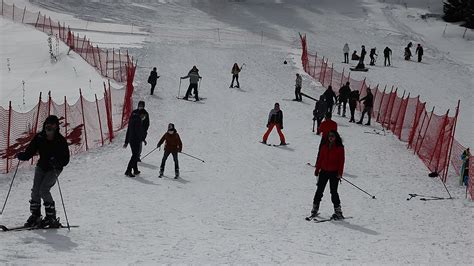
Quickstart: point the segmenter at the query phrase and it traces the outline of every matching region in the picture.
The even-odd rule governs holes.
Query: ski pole
[[[195,159],[200,161],[204,163],[205,163],[205,161],[201,159],[186,153],[182,152],[180,152],[180,153],[188,156]]]
[[[159,148],[157,147],[155,148],[151,151],[141,158],[142,159],[143,159],[148,156],[148,155],[152,153]]]
[[[376,199],[376,197],[375,196],[370,194],[364,190],[352,183],[343,177],[341,177],[341,179],[347,182],[361,191],[368,195],[372,197],[372,199]]]
[[[17,173],[19,166],[20,162],[18,159],[18,163],[15,171],[11,182],[10,185],[6,198],[1,211],[0,214],[1,215],[2,215],[6,206],[7,202],[8,199],[12,188],[13,183]]]
[[[177,95],[178,99],[180,95],[181,81],[181,77],[179,83],[178,96]]]
[[[70,231],[70,225],[68,219],[66,210],[61,189],[60,186],[58,175],[59,177],[59,175],[56,169],[53,171],[55,172],[56,180],[58,184],[59,193],[60,193],[61,200],[63,207],[64,212],[66,220],[68,231]]]

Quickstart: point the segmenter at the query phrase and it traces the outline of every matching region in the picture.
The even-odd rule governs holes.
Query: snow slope
[[[2,233],[0,262],[26,264],[39,263],[128,264],[177,263],[198,264],[237,263],[244,264],[257,263],[316,264],[329,263],[352,264],[472,264],[473,227],[474,205],[464,199],[464,190],[447,184],[456,200],[425,202],[414,199],[406,201],[408,193],[445,196],[439,180],[427,178],[423,164],[394,137],[364,133],[380,127],[361,127],[349,124],[347,118],[335,117],[346,145],[346,161],[345,178],[375,195],[377,199],[373,200],[344,181],[339,187],[344,215],[355,217],[346,221],[315,224],[304,221],[311,208],[316,180],[307,162],[314,162],[320,138],[311,132],[313,102],[305,99],[303,103],[293,102],[294,74],[301,71],[296,32],[282,26],[275,26],[274,35],[284,37],[263,44],[230,40],[220,42],[195,36],[186,38],[160,37],[160,31],[187,26],[189,34],[203,25],[208,28],[222,26],[223,22],[203,11],[191,8],[187,3],[160,4],[160,14],[168,20],[167,24],[153,27],[144,47],[133,52],[145,67],[157,65],[160,77],[155,96],[149,96],[146,82],[137,85],[136,100],[145,99],[152,123],[144,153],[152,150],[170,122],[175,123],[184,143],[183,151],[204,159],[205,163],[180,155],[182,179],[172,180],[172,159],[167,160],[166,178],[157,179],[161,152],[154,152],[140,164],[141,176],[132,179],[122,176],[131,152],[121,149],[124,131],[114,144],[75,157],[61,175],[61,183],[70,222],[82,226],[73,230]],[[1,224],[17,224],[27,219],[28,195],[32,178],[32,170],[20,169],[7,209],[0,219]],[[290,145],[286,147],[269,147],[258,143],[265,130],[267,115],[274,102],[280,102],[285,118],[284,133]],[[196,64],[203,78],[199,95],[207,98],[201,104],[176,100],[180,77]],[[229,89],[230,69],[234,61],[247,64],[241,74],[241,89]],[[304,91],[316,96],[322,93],[322,88],[304,76]],[[329,191],[327,189],[320,208],[323,216],[332,215]],[[0,177],[0,195],[6,194],[11,175]],[[257,3],[270,12],[280,10],[272,4]],[[148,69],[137,72],[137,81],[146,80]],[[256,6],[250,1],[238,4],[247,11]],[[279,143],[275,131],[270,138],[270,142]],[[52,190],[58,204],[59,198],[56,187]],[[181,86],[181,95],[188,85],[184,80]],[[249,37],[259,32],[248,30]],[[284,59],[290,60],[288,65],[281,64]],[[184,14],[173,20],[173,14]],[[58,206],[59,216],[65,216]]]

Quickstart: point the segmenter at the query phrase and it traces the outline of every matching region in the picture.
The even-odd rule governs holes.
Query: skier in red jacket
[[[344,147],[340,136],[337,131],[331,130],[327,136],[327,140],[320,147],[318,157],[316,163],[315,176],[319,176],[317,187],[313,201],[313,206],[310,218],[318,216],[319,206],[327,183],[329,180],[330,186],[331,199],[334,206],[334,213],[331,218],[334,219],[344,219],[341,208],[339,196],[337,191],[339,182],[343,174],[345,157],[344,152]]]
[[[336,122],[332,120],[332,114],[329,112],[328,111],[325,115],[325,121],[323,121],[318,129],[318,136],[321,132],[322,133],[321,137],[321,144],[325,138],[327,138],[329,132],[333,130],[333,131],[337,131],[337,124]]]

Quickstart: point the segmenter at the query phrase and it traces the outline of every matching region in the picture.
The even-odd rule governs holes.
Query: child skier
[[[157,75],[157,69],[158,68],[154,67],[150,74],[148,78],[148,82],[151,86],[150,93],[150,95],[153,95],[154,93],[155,87],[157,83],[157,80],[160,76]]]
[[[373,65],[371,66],[375,65],[376,59],[376,58],[378,55],[376,52],[376,48],[373,48],[370,50],[370,54],[369,54],[371,61],[370,60],[370,65]]]
[[[51,194],[50,190],[55,184],[64,167],[69,163],[70,155],[68,145],[66,139],[61,135],[59,127],[59,120],[57,116],[52,115],[47,117],[44,122],[42,131],[35,135],[25,151],[17,154],[17,158],[22,161],[28,161],[38,153],[40,157],[36,166],[35,171],[30,203],[30,209],[31,215],[25,224],[25,227],[34,227],[34,226],[54,228],[59,228],[61,225],[56,217],[55,203]],[[43,201],[46,216],[43,220],[41,216],[41,198]]]
[[[234,87],[236,88],[240,88],[239,79],[239,73],[241,72],[242,68],[241,66],[240,69],[237,63],[234,63],[234,64],[231,71],[232,75],[232,81],[230,87],[230,88],[234,88],[233,83],[234,85],[234,79],[238,85]]]
[[[179,135],[176,130],[174,124],[170,123],[168,126],[168,130],[162,137],[158,143],[156,148],[160,148],[163,143],[165,143],[164,153],[160,167],[159,178],[163,177],[166,161],[170,154],[172,154],[174,160],[175,168],[175,179],[179,178],[179,168],[178,155],[182,150],[182,142]]]
[[[275,103],[274,105],[274,109],[271,110],[269,114],[267,125],[267,130],[263,137],[263,139],[262,143],[267,144],[267,140],[274,126],[276,129],[279,135],[280,139],[280,145],[286,145],[285,137],[284,136],[281,130],[283,129],[283,113],[280,109],[280,107],[279,103]]]

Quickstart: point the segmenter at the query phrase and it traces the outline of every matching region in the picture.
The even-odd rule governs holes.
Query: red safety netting
[[[109,82],[108,87],[104,82],[104,95],[99,99],[95,95],[95,101],[87,101],[79,90],[80,99],[74,104],[68,103],[66,96],[62,104],[54,103],[49,94],[46,102],[44,102],[40,93],[38,103],[30,112],[20,113],[12,109],[11,102],[8,109],[0,108],[0,172],[7,173],[13,169],[13,160],[18,152],[23,150],[37,132],[42,131],[42,124],[46,117],[53,114],[59,116],[61,123],[60,128],[61,132],[66,138],[70,146],[71,153],[75,154],[110,143],[114,137],[114,132],[124,128],[128,123],[129,116],[132,110],[133,83],[136,67],[128,53],[119,51],[103,49],[92,45],[88,39],[75,34],[59,22],[54,22],[49,18],[39,12],[34,13],[7,4],[2,0],[1,7],[1,15],[14,21],[30,25],[43,32],[55,35],[92,66],[103,76],[113,79],[118,82],[127,82],[122,90],[112,90]]]
[[[326,88],[331,85],[336,94],[341,86],[348,80],[353,90],[359,90],[362,99],[366,94],[369,88],[374,96],[374,102],[372,115],[384,128],[393,132],[400,140],[408,143],[408,147],[414,150],[430,171],[440,173],[444,182],[446,182],[449,164],[450,160],[458,174],[461,166],[460,156],[465,149],[454,138],[455,129],[459,110],[459,102],[454,116],[449,116],[449,110],[443,115],[434,114],[434,108],[429,113],[426,109],[426,103],[420,102],[419,97],[413,98],[404,91],[400,97],[398,88],[386,86],[382,89],[377,86],[370,88],[365,79],[361,80],[352,79],[348,73],[336,71],[331,63],[324,57],[318,58],[317,54],[308,54],[306,36],[300,35],[301,45],[303,50],[301,59],[304,71],[317,80]],[[469,183],[469,192],[474,200],[473,182]],[[474,171],[470,171],[471,181]],[[357,108],[361,111],[362,105]]]

